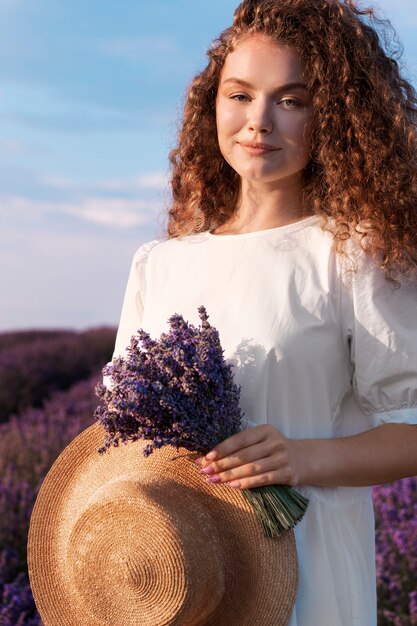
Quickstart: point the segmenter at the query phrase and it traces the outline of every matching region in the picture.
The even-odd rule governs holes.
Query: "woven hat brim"
[[[218,523],[218,535],[224,547],[224,553],[230,556],[224,567],[227,591],[214,613],[204,621],[205,626],[255,626],[286,626],[296,599],[298,578],[297,557],[294,535],[292,531],[278,539],[268,539],[264,537],[258,521],[250,505],[241,493],[224,485],[207,485],[186,450],[166,446],[145,459],[142,454],[142,442],[137,442],[113,448],[101,456],[97,451],[103,442],[104,431],[99,424],[94,424],[73,440],[57,459],[43,482],[32,513],[28,541],[28,562],[30,582],[37,606],[45,626],[117,626],[97,617],[93,610],[89,612],[69,583],[65,568],[66,549],[75,521],[85,510],[95,493],[106,483],[120,476],[135,478],[164,475],[177,483],[206,496],[211,517]],[[124,621],[124,626],[138,625],[137,618],[130,622]]]

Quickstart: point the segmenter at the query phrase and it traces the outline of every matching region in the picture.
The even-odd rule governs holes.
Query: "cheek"
[[[240,116],[236,111],[231,108],[224,106],[217,108],[216,117],[217,131],[219,138],[221,137],[225,139],[238,131],[241,123]]]

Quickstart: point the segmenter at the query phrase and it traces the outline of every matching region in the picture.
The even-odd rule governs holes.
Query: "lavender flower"
[[[159,340],[153,340],[144,330],[139,330],[137,336],[132,337],[127,356],[118,358],[103,370],[104,374],[111,377],[113,384],[112,390],[99,383],[96,394],[104,401],[95,414],[108,433],[102,452],[111,445],[143,438],[151,441],[143,448],[146,457],[155,449],[168,444],[204,454],[224,439],[239,431],[243,414],[239,406],[240,390],[233,381],[232,366],[225,362],[217,330],[209,324],[207,314],[203,306],[198,310],[203,324],[198,328],[185,322],[182,316],[175,314],[169,320],[170,332],[162,334]]]
[[[102,401],[95,414],[107,433],[104,445],[98,452],[104,453],[111,445],[144,439],[148,441],[143,450],[146,457],[156,449],[168,444],[178,448],[183,447],[190,451],[205,454],[223,440],[240,431],[243,414],[239,405],[240,388],[234,383],[232,367],[224,359],[218,331],[209,324],[206,309],[202,306],[198,309],[202,326],[196,327],[186,322],[181,315],[175,314],[168,319],[170,330],[157,340],[141,329],[131,339],[126,356],[117,358],[103,370],[104,375],[111,377],[112,385],[110,389],[100,383],[97,387],[97,394]],[[303,517],[308,501],[290,487],[269,486],[256,489],[244,490],[244,494],[252,504],[267,536],[274,537],[293,527]]]
[[[99,372],[90,379],[76,383],[69,391],[55,393],[50,400],[46,401],[43,409],[29,409],[18,416],[12,416],[7,423],[0,424],[0,606],[0,626],[42,626],[42,621],[36,610],[28,579],[26,556],[27,537],[30,517],[34,502],[42,480],[58,455],[72,439],[91,424],[91,416],[97,403],[94,392],[99,376]]]
[[[373,494],[376,522],[376,559],[378,602],[378,626],[410,626],[417,625],[417,585],[416,581],[417,563],[417,477],[411,477],[386,485],[382,485],[374,488]]]
[[[31,591],[27,575],[23,572],[19,572],[19,557],[16,551],[5,549],[0,554],[0,626],[42,626],[42,621],[37,611]]]
[[[28,334],[27,341],[12,341],[13,335],[9,336],[9,341],[0,342],[0,422],[5,421],[12,414],[21,412],[29,407],[40,407],[48,397],[58,390],[66,390],[77,381],[85,378],[100,368],[108,361],[114,341],[114,329],[96,329],[80,333],[70,332],[44,333],[47,337],[42,339],[42,333]],[[6,347],[1,350],[1,343],[5,343]]]

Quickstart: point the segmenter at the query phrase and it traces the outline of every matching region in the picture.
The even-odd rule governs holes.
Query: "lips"
[[[276,150],[279,149],[271,145],[265,143],[249,142],[238,142],[244,147],[248,147],[258,149],[272,150]]]
[[[241,147],[247,152],[254,155],[261,155],[273,152],[281,149],[269,144],[264,143],[252,142],[238,142]]]

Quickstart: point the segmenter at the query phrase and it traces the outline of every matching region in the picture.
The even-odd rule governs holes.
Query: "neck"
[[[278,187],[273,187],[266,185],[253,185],[244,179],[235,213],[229,221],[218,228],[215,232],[235,234],[267,229],[294,223],[311,215],[311,211],[303,206],[301,185],[282,185]]]

